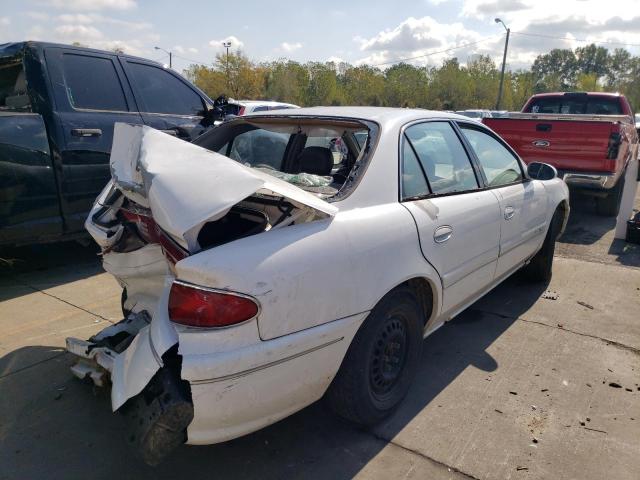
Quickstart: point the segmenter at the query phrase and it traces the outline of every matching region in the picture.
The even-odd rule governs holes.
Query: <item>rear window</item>
[[[73,54],[63,54],[63,68],[67,93],[73,108],[109,111],[127,111],[128,107],[118,75],[112,60],[108,58]]]
[[[31,111],[30,99],[27,93],[27,87],[25,78],[25,74],[22,62],[18,61],[0,66],[0,111],[29,112]]]
[[[622,113],[620,102],[617,98],[594,97],[582,96],[570,96],[566,95],[559,97],[540,98],[533,100],[527,110],[529,113],[552,114],[581,114],[604,115],[621,115]]]
[[[299,123],[295,120],[279,121],[243,120],[250,117],[240,117],[235,121],[224,123],[195,140],[194,143],[228,157],[242,164],[286,181],[325,198],[335,196],[347,183],[354,184],[355,176],[351,174],[356,164],[362,168],[371,132],[369,126],[357,121],[340,121],[336,123],[318,121]],[[358,168],[358,174],[365,170]]]

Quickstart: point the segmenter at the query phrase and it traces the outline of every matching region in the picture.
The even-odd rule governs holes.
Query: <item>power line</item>
[[[606,41],[595,41],[583,39],[579,39],[570,37],[564,37],[556,36],[541,34],[512,31],[511,33],[514,34],[526,36],[538,37],[563,40],[582,42],[597,44],[609,44],[627,46],[640,47],[640,44],[635,44],[618,42]]]
[[[448,52],[454,50],[465,48],[471,46],[496,38],[496,35],[494,35],[477,41],[451,47],[446,49],[416,56],[403,58],[391,61],[370,65],[374,67],[381,66],[408,61],[420,58],[423,58],[439,54]],[[503,34],[499,35],[502,36]]]
[[[186,60],[195,64],[198,64],[207,66],[212,64],[212,62],[207,63],[203,62],[202,62],[178,55],[174,53],[173,56],[179,58],[183,60]]]

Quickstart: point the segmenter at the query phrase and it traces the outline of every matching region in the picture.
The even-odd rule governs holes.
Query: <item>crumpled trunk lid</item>
[[[114,183],[128,198],[152,211],[155,223],[190,252],[198,248],[197,236],[204,223],[220,219],[237,203],[256,193],[286,198],[290,202],[301,207],[309,207],[322,216],[333,216],[337,211],[336,207],[314,195],[284,181],[243,165],[224,156],[178,139],[146,126],[134,126],[116,122],[110,163]]]

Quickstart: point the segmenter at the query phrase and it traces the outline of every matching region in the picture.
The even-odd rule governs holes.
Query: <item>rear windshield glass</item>
[[[563,97],[539,98],[534,100],[529,107],[527,111],[530,113],[553,114],[581,114],[604,115],[618,115],[622,114],[620,103],[616,98],[611,99],[602,97],[583,97],[561,96]]]
[[[21,61],[0,65],[0,111],[31,112],[31,107],[29,97],[27,93],[27,88],[24,69]]]
[[[294,120],[282,119],[272,123],[260,119],[242,120],[238,119],[221,125],[198,138],[194,143],[228,157],[245,165],[286,181],[325,198],[335,196],[352,179],[355,165],[361,166],[367,156],[371,135],[370,126],[354,121],[330,123],[318,121],[298,123]]]

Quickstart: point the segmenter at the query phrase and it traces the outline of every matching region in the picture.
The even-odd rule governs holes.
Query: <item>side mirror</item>
[[[537,180],[550,180],[556,178],[558,175],[556,168],[551,165],[545,163],[537,162],[528,163],[527,172],[530,178]]]

